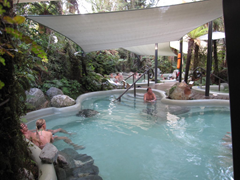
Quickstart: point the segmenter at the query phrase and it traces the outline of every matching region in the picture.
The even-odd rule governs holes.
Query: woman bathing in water
[[[36,123],[36,130],[28,130],[27,124],[21,123],[20,128],[21,126],[21,130],[25,137],[28,139],[40,148],[42,149],[47,143],[51,143],[55,140],[61,140],[61,138],[65,142],[73,146],[75,150],[76,149],[84,149],[84,147],[73,143],[72,142],[68,137],[54,135],[54,133],[59,132],[67,133],[68,134],[72,134],[60,128],[55,130],[46,130],[46,123],[44,119],[38,119]],[[37,131],[35,132],[32,131]]]
[[[148,87],[147,89],[147,93],[144,94],[144,101],[147,102],[155,102],[156,101],[156,97],[154,93],[152,91],[151,87]]]

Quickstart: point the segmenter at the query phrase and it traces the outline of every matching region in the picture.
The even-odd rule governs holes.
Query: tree
[[[219,63],[217,46],[218,40],[213,40],[213,54],[214,64],[213,62],[214,66],[213,66],[214,68],[213,73],[218,76],[219,72]],[[213,31],[222,31],[223,29],[223,23],[222,18],[219,18],[213,21]],[[215,82],[218,83],[218,78],[214,77],[212,79],[215,84]]]
[[[192,54],[192,52],[195,45],[195,56],[194,56],[195,58],[194,63],[196,67],[193,68],[196,68],[198,64],[198,59],[199,43],[197,42],[197,38],[207,33],[207,28],[203,27],[205,26],[201,26],[188,33],[189,40],[188,43],[188,50],[186,66],[185,72],[185,76],[184,80],[187,84],[188,81],[188,78],[190,65]]]
[[[26,97],[25,92],[30,86],[30,78],[29,73],[27,70],[27,66],[31,66],[31,61],[26,61],[22,54],[22,50],[20,44],[24,43],[28,45],[28,51],[35,55],[47,62],[46,54],[38,44],[30,39],[30,37],[24,35],[18,30],[17,26],[24,22],[25,18],[21,16],[16,16],[13,11],[13,0],[0,0],[0,14],[1,18],[0,23],[0,95],[0,111],[1,117],[0,136],[1,140],[0,153],[0,177],[6,179],[21,179],[24,175],[24,168],[29,168],[31,162],[27,145],[20,130],[20,117],[26,113],[26,108],[25,101]]]

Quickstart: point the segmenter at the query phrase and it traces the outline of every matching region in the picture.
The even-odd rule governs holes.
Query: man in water
[[[33,131],[28,130],[28,128],[26,124],[22,123],[21,122],[20,128],[22,129],[20,129],[24,136],[28,139],[35,144],[37,141],[37,139],[35,133],[31,132]]]
[[[147,93],[144,94],[144,101],[147,102],[155,102],[156,101],[156,97],[154,93],[152,91],[151,87],[148,87],[147,89]]]

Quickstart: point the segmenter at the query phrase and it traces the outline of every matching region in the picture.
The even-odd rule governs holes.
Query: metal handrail
[[[220,82],[222,81],[228,83],[228,81],[226,81],[223,79],[212,73],[210,74],[219,79],[219,86],[218,90],[220,91]],[[200,69],[205,71],[207,70],[201,67],[198,67],[194,69],[193,71],[194,73],[197,69],[201,68]],[[202,74],[201,76],[201,84],[202,82]]]
[[[129,76],[125,79],[124,78],[125,81],[130,78],[130,77],[134,75],[134,72],[133,74]],[[144,65],[146,66],[143,66],[140,70],[146,67],[148,68],[148,66]]]
[[[147,72],[148,74],[148,87],[149,85],[149,71],[153,68],[151,68],[147,69],[138,79],[137,78],[135,82],[133,82],[133,84],[126,89],[118,98],[113,101],[119,100],[120,101],[121,101],[121,97],[130,89],[134,86],[134,96],[136,96],[136,84],[138,80],[140,80],[142,76],[144,76]]]
[[[229,83],[223,79],[212,73],[210,74],[221,80],[224,82],[226,82]],[[198,68],[195,68],[193,72],[194,72],[199,68],[200,68],[205,71],[207,71],[205,69],[201,67],[196,67]]]
[[[134,75],[133,73],[132,75],[128,76],[125,80],[124,78],[125,81],[130,78],[130,77]]]

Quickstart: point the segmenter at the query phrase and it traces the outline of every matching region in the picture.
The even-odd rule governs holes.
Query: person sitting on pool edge
[[[154,93],[152,91],[151,87],[148,87],[147,89],[147,93],[144,94],[144,101],[147,102],[155,102],[156,101],[156,97]]]

